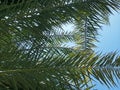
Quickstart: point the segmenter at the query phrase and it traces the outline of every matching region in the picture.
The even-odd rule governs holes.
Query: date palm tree
[[[120,7],[120,1],[118,0],[58,0],[0,0],[0,90],[84,90],[82,89],[88,90],[94,87],[93,81],[97,80],[101,83],[107,85],[109,89],[109,87],[117,85],[116,80],[120,80],[120,57],[113,53],[109,53],[105,55],[100,54],[96,54],[92,49],[93,45],[93,42],[96,38],[98,28],[108,20],[108,16],[112,13],[112,10],[118,10]],[[76,27],[77,30],[72,32],[73,33],[66,32],[62,29],[62,25],[69,23],[73,23]],[[69,41],[78,42],[79,39],[83,43],[77,43],[78,48],[77,49],[69,47],[62,46],[63,42]]]

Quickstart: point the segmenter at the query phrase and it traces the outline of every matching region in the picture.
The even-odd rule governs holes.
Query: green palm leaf
[[[112,1],[114,0],[106,0],[102,1],[98,0],[16,0],[1,0],[0,3],[0,89],[3,90],[49,90],[65,90],[78,90],[83,89],[88,90],[94,87],[92,83],[93,80],[96,79],[103,84],[107,85],[108,87],[116,85],[115,79],[119,80],[120,78],[119,74],[120,70],[119,68],[120,66],[119,61],[120,63],[120,58],[113,53],[108,54],[104,55],[97,55],[91,48],[93,45],[92,41],[96,39],[97,32],[97,28],[106,21],[107,23],[108,15],[113,11],[110,9],[118,10],[120,6],[120,1],[118,0]],[[85,33],[84,28],[88,28],[87,32],[83,35],[86,38],[84,42],[87,49],[83,50],[82,51],[81,47],[83,47],[82,42],[80,49],[75,49],[61,46],[63,42],[70,41],[76,41],[76,36],[78,35],[82,41],[83,40],[80,34]],[[71,23],[75,24],[73,23],[76,22],[75,26],[80,25],[80,29],[79,33],[70,33],[64,32],[61,28],[60,32],[58,29],[62,27],[63,24]],[[87,21],[86,27],[82,24]],[[84,19],[88,16],[88,20]],[[77,40],[78,42],[78,37]]]

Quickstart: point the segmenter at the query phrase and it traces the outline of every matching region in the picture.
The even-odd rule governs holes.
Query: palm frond
[[[120,0],[106,0],[102,1],[98,0],[16,0],[1,0],[0,5],[0,89],[5,90],[3,89],[14,90],[47,90],[49,87],[49,90],[71,90],[90,89],[95,86],[91,82],[95,79],[104,84],[108,86],[108,87],[116,85],[115,78],[120,80],[119,71],[120,63],[120,58],[115,56],[115,54],[113,53],[105,55],[97,55],[91,50],[77,50],[65,47],[62,47],[60,43],[68,40],[68,41],[76,39],[75,34],[77,37],[77,33],[72,35],[67,33],[65,35],[55,29],[60,27],[64,24],[68,23],[68,22],[72,23],[77,22],[79,19],[81,27],[82,28],[80,32],[81,34],[85,32],[83,29],[83,22],[87,22],[86,23],[87,32],[85,36],[85,40],[86,44],[90,44],[95,39],[97,32],[96,28],[99,27],[99,24],[104,23],[103,20],[106,20],[108,15],[112,13],[112,9],[118,10],[120,6]],[[86,15],[88,18],[87,20],[85,19]],[[86,42],[87,38],[90,42]],[[93,45],[87,45],[91,47]]]

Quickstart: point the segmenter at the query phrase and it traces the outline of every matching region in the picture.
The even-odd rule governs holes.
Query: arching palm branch
[[[83,21],[84,17],[85,16],[89,17],[90,22],[95,22],[90,24],[90,27],[94,27],[95,23],[97,25],[103,23],[102,19],[106,19],[106,16],[110,14],[112,9],[117,10],[120,6],[120,1],[116,0],[117,1],[109,0],[102,1],[96,0],[16,0],[1,0],[0,7],[0,89],[7,90],[49,90],[75,90],[86,89],[86,90],[90,89],[95,85],[92,85],[92,81],[95,79],[109,87],[116,84],[114,78],[119,79],[120,66],[119,61],[120,63],[120,58],[113,53],[105,55],[96,55],[91,49],[87,50],[80,50],[82,49],[75,50],[72,48],[62,47],[61,44],[66,40],[75,40],[74,35],[70,34],[66,34],[62,31],[63,32],[59,31],[63,24],[70,23],[79,22],[78,21]],[[91,29],[86,33],[90,33]]]

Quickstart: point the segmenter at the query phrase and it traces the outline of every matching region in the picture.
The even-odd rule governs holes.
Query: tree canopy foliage
[[[63,90],[89,90],[95,87],[92,83],[94,80],[98,80],[102,84],[108,85],[108,88],[117,85],[116,80],[120,80],[120,56],[116,56],[116,53],[109,53],[104,55],[102,54],[96,54],[93,49],[95,40],[97,41],[96,35],[98,35],[98,29],[101,28],[101,25],[109,22],[109,16],[114,9],[116,11],[120,9],[120,0],[0,0],[0,89],[3,90]],[[75,30],[72,32],[67,32],[63,30],[62,25],[70,23],[75,24]],[[76,43],[76,48],[68,47],[63,46],[62,43],[72,41]]]

